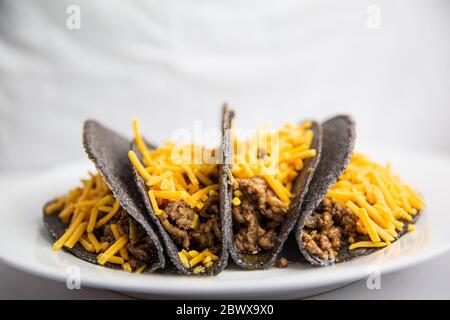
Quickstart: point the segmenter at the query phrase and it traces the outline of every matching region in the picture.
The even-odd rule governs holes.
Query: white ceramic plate
[[[450,188],[450,161],[446,158],[435,155],[419,155],[415,153],[385,151],[376,153],[376,160],[391,159],[395,170],[407,181],[422,192],[427,202],[427,207],[418,223],[416,232],[409,233],[388,248],[372,255],[354,261],[325,268],[316,268],[303,264],[290,264],[288,268],[257,271],[226,270],[217,277],[204,278],[157,274],[147,275],[130,274],[93,265],[80,260],[64,251],[54,252],[51,248],[52,241],[41,222],[42,206],[47,200],[72,188],[91,166],[86,162],[72,164],[57,168],[35,177],[31,177],[11,187],[0,195],[2,232],[0,232],[0,258],[7,263],[21,270],[59,281],[66,282],[72,266],[78,266],[80,271],[81,285],[126,292],[136,296],[179,298],[288,298],[301,297],[326,291],[366,277],[374,272],[388,273],[410,267],[443,253],[450,248],[450,215],[447,211],[448,192]]]

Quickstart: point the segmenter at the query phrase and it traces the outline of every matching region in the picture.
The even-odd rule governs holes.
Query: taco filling
[[[400,236],[403,231],[414,231],[414,218],[424,207],[424,201],[420,195],[410,187],[401,181],[391,170],[390,165],[383,166],[372,161],[362,154],[354,154],[349,165],[339,179],[329,190],[317,209],[306,219],[302,237],[306,250],[312,255],[323,260],[335,260],[339,263],[339,252],[344,249],[354,250],[360,248],[380,248],[388,246]]]
[[[216,150],[210,150],[201,146],[191,145],[180,146],[168,141],[162,146],[153,150],[149,149],[140,135],[136,121],[134,121],[134,141],[141,155],[141,161],[135,152],[129,151],[129,157],[130,161],[146,184],[148,191],[148,195],[153,211],[158,218],[162,226],[179,249],[178,255],[181,261],[186,268],[192,269],[194,273],[202,273],[208,268],[212,268],[215,262],[219,260],[218,256],[221,250],[222,237],[219,198],[218,192],[219,188],[218,179],[219,167],[214,158]]]
[[[231,171],[229,175],[229,182],[233,190],[232,211],[233,217],[234,245],[240,252],[248,254],[256,254],[265,250],[270,250],[274,248],[276,238],[282,225],[286,220],[293,195],[291,192],[299,174],[304,166],[303,160],[315,157],[317,153],[315,149],[310,149],[315,135],[312,129],[312,122],[307,121],[299,125],[286,125],[278,131],[271,133],[264,129],[258,130],[253,137],[245,141],[240,141],[233,134],[233,153],[234,157]]]
[[[58,250],[64,247],[71,249],[79,243],[87,252],[97,254],[97,260],[100,265],[111,264],[120,265],[124,271],[142,273],[153,261],[155,246],[143,229],[121,206],[99,174],[94,175],[90,174],[90,179],[82,180],[82,185],[72,190],[67,194],[58,198],[53,202],[46,206],[44,210],[47,215],[57,215],[67,227],[64,233],[53,245],[53,250]]]

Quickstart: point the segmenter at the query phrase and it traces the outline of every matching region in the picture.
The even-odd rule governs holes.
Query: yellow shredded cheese
[[[152,186],[158,184],[158,183],[162,183],[163,181],[164,180],[172,176],[174,176],[173,175],[172,171],[167,171],[158,176],[152,177],[149,178],[146,183],[147,183],[148,186]]]
[[[54,214],[62,209],[65,203],[64,198],[59,198],[54,202],[52,203],[45,208],[45,212],[47,215],[51,215]]]
[[[119,232],[119,231],[116,224],[111,224],[111,230],[116,241],[120,239],[121,235]],[[129,258],[127,250],[124,246],[123,248],[119,249],[120,256],[126,261],[130,259]]]
[[[159,209],[157,201],[153,190],[150,190],[148,193],[151,204],[154,211],[155,215],[158,215],[157,216],[163,213],[164,212],[160,209]]]
[[[75,210],[75,207],[73,203],[70,203],[60,212],[59,217],[65,224],[67,224]]]
[[[112,209],[112,207],[108,206],[102,206],[98,207],[98,209],[99,211],[107,213],[111,211]]]
[[[129,151],[128,155],[131,162],[138,172],[141,177],[146,181],[150,180],[151,179],[151,175],[148,172],[144,167],[137,156],[133,151]]]
[[[182,263],[186,268],[190,268],[190,265],[189,260],[187,256],[187,255],[180,251],[178,254],[181,262],[182,262]]]
[[[87,224],[86,222],[79,224],[78,226],[69,238],[64,245],[69,248],[73,248],[73,247],[78,241],[86,230]]]
[[[201,252],[194,250],[187,251],[183,249],[177,253],[183,265],[187,268],[194,268],[193,271],[195,273],[199,273],[204,271],[205,269],[210,268],[214,265],[214,261],[217,261],[219,258],[215,255],[208,250],[210,249],[206,249]],[[197,272],[194,271],[197,270]]]
[[[199,169],[197,168],[193,170],[194,175],[195,175],[200,182],[207,186],[213,184],[213,181]]]
[[[150,161],[149,152],[149,151],[140,133],[137,120],[135,118],[133,121],[133,130],[135,138],[135,140],[134,140],[139,150],[143,156],[143,158],[147,160],[148,161]]]
[[[232,193],[237,197],[239,197],[243,195],[241,191],[240,190],[236,190]]]
[[[90,233],[87,233],[87,236],[94,248],[96,253],[99,253],[101,250],[101,246],[94,234],[92,232],[88,232]]]
[[[359,248],[377,248],[389,246],[391,244],[388,242],[379,242],[375,243],[370,241],[359,241],[361,242],[357,242],[350,245],[349,249],[352,250]]]
[[[219,189],[219,185],[218,184],[214,184],[206,187],[196,192],[190,196],[190,200],[197,202],[204,197],[206,197],[209,195],[209,191],[214,190],[216,190],[215,191]]]
[[[122,248],[126,245],[128,241],[126,236],[123,236],[116,241],[102,254],[98,260],[99,264],[103,265],[107,262]],[[122,261],[124,260],[121,257]]]
[[[350,247],[351,249],[365,247],[381,247],[386,246],[398,237],[397,231],[401,232],[405,228],[404,221],[409,222],[413,220],[412,216],[424,208],[424,199],[410,187],[401,181],[392,171],[390,165],[383,166],[372,161],[362,154],[356,153],[352,157],[349,165],[337,182],[328,190],[327,196],[332,202],[341,204],[351,210],[357,218],[357,232],[363,235],[368,234],[371,241],[361,241],[353,243]],[[408,224],[408,231],[415,229],[414,225]]]
[[[157,190],[153,190],[153,193],[156,199],[176,200],[182,200],[188,197],[188,193],[183,191],[167,191]]]
[[[206,255],[204,256],[208,256],[210,257],[212,261],[217,261],[218,259],[218,257],[214,254],[209,251],[209,249],[206,249],[202,252]]]
[[[103,265],[108,262],[111,263],[121,265],[122,265],[126,262],[123,259],[123,258],[116,256],[110,256],[106,261],[104,257],[104,254],[100,254],[99,256],[98,254],[98,261],[102,261],[102,263],[98,262],[102,265]]]
[[[368,233],[370,237],[373,242],[380,242],[381,240],[377,232],[376,231],[372,221],[370,219],[367,213],[366,209],[357,207],[352,201],[348,201],[346,204],[348,208],[350,208],[356,216],[360,219]]]
[[[182,165],[182,167],[187,175],[192,184],[196,186],[199,185],[199,182],[192,169],[189,165]]]
[[[194,250],[189,250],[191,251],[187,252],[188,258],[192,258],[198,255],[199,253],[198,251]]]
[[[206,269],[202,266],[196,266],[198,267],[194,268],[193,272],[194,274],[198,274],[204,271]]]
[[[191,227],[194,229],[196,229],[198,225],[199,221],[199,216],[198,214],[194,214],[194,219],[193,219]]]
[[[190,266],[193,267],[202,261],[205,256],[206,255],[202,252],[200,253],[194,257],[189,261]]]
[[[106,215],[96,222],[95,227],[96,229],[102,226],[108,222],[119,210],[120,209],[120,205],[118,201],[116,200],[111,211],[106,214],[108,215]]]
[[[288,207],[290,204],[292,196],[291,189],[294,182],[298,175],[299,171],[303,169],[304,165],[303,161],[317,156],[317,151],[311,148],[314,136],[312,128],[312,122],[308,121],[298,125],[294,125],[288,124],[277,131],[271,133],[266,129],[263,128],[257,131],[255,135],[244,141],[240,141],[234,134],[232,135],[233,143],[233,161],[231,175],[239,179],[243,179],[250,178],[257,175],[262,176],[270,187],[281,201]]]
[[[135,273],[140,274],[145,270],[146,266],[147,265],[144,265],[142,266],[137,269],[136,269]]]
[[[87,236],[83,235],[78,240],[81,245],[82,245],[85,250],[92,253],[95,252],[95,248],[93,246],[86,237]]]
[[[85,211],[81,211],[75,218],[71,223],[71,224],[64,234],[53,244],[53,248],[54,250],[58,250],[62,248],[66,242],[72,235],[78,227],[82,222],[85,216]]]
[[[122,269],[127,272],[132,272],[132,270],[131,265],[127,262],[123,264],[122,265]]]
[[[213,260],[211,258],[210,256],[207,256],[202,260],[202,264],[205,265]]]
[[[290,197],[292,196],[290,193],[279,181],[275,180],[273,176],[265,175],[264,174],[264,178],[272,189],[277,195],[285,204],[289,204],[290,202]]]
[[[116,200],[99,173],[90,175],[90,179],[82,180],[83,186],[72,190],[65,196],[57,198],[54,203],[49,204],[45,210],[46,214],[55,214],[59,212],[58,216],[67,227],[66,231],[53,245],[53,250],[59,250],[64,246],[68,248],[72,248],[79,243],[86,251],[99,254],[98,259],[100,264],[104,264],[108,262],[121,265],[125,271],[133,272],[130,262],[130,257],[126,248],[123,244],[128,242],[128,235],[121,236],[119,229],[116,224],[111,224],[111,230],[115,239],[115,243],[99,242],[95,234],[96,230],[109,222],[120,209],[120,203]],[[115,256],[116,252],[119,252],[120,256]]]

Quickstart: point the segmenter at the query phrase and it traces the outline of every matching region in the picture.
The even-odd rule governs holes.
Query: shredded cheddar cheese
[[[142,162],[134,151],[129,151],[129,159],[132,164],[146,183],[149,190],[149,197],[155,214],[161,214],[160,203],[165,200],[182,200],[186,202],[193,208],[200,206],[206,201],[210,190],[218,190],[218,185],[212,182],[217,181],[218,167],[215,163],[210,163],[213,156],[213,151],[196,145],[188,145],[180,147],[171,142],[167,142],[160,148],[153,150],[149,150],[143,141],[137,129],[137,123],[135,119],[133,126],[135,129],[135,141],[142,156]],[[185,151],[184,157],[179,157],[179,150]]]
[[[45,208],[45,213],[49,215],[51,215],[59,211],[64,207],[65,203],[65,199],[63,198],[58,198],[58,199],[49,205]]]
[[[194,250],[187,251],[183,249],[183,250],[179,251],[178,254],[181,261],[186,268],[191,268],[195,267],[193,270],[194,273],[198,273],[202,272],[206,268],[211,268],[215,260],[216,262],[219,258],[215,255],[211,253],[209,249],[205,249],[201,252]]]
[[[398,233],[404,229],[405,223],[413,221],[413,216],[424,208],[424,200],[419,194],[400,180],[391,170],[390,165],[383,166],[370,160],[366,156],[356,153],[352,158],[349,165],[337,182],[329,189],[327,196],[332,202],[341,204],[351,210],[357,218],[357,233],[369,235],[370,241],[355,242],[350,245],[350,250],[361,248],[383,247],[388,245],[398,237]],[[408,224],[407,231],[415,230],[414,224]]]
[[[288,207],[290,204],[292,196],[291,189],[293,184],[304,164],[304,160],[317,156],[317,151],[311,148],[314,136],[312,128],[312,122],[307,121],[299,125],[287,124],[279,130],[271,133],[266,129],[259,129],[254,136],[244,141],[239,140],[233,133],[233,163],[231,172],[231,176],[241,179],[249,178],[258,175],[264,178],[270,187],[281,201]]]
[[[144,265],[140,267],[135,271],[135,273],[140,274],[145,270],[146,266],[147,265]]]
[[[86,251],[93,253],[95,252],[95,248],[94,247],[89,241],[86,237],[85,235],[82,235],[79,240],[79,242],[83,247]]]
[[[99,259],[98,260],[99,264],[103,265],[107,262],[111,260],[118,251],[126,245],[128,241],[126,236],[123,236],[117,240],[103,253],[99,255]],[[124,261],[123,258],[119,258],[123,260],[120,261]]]
[[[122,208],[99,174],[95,174],[88,180],[82,180],[83,186],[72,190],[65,196],[57,198],[54,202],[48,205],[45,209],[45,214],[55,214],[59,212],[59,217],[67,226],[65,233],[54,243],[53,249],[58,250],[63,247],[72,248],[79,243],[86,251],[98,254],[98,262],[102,265],[108,262],[121,265],[123,270],[132,272],[129,255],[125,246],[128,242],[128,235],[123,235],[116,224],[111,224],[111,228],[115,241],[114,243],[103,242],[99,242],[95,234],[96,230],[108,223],[119,211]],[[135,272],[142,273],[145,269],[145,267],[140,266]]]
[[[234,199],[233,197],[232,204],[235,206],[239,206],[241,203],[241,199],[240,201],[239,197],[235,197]]]
[[[350,245],[349,249],[352,250],[360,248],[379,248],[388,246],[391,244],[388,242],[375,242],[377,243],[370,241],[359,241],[361,242],[357,242]]]

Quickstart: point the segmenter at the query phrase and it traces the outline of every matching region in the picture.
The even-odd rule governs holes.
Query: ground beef
[[[209,196],[205,203],[203,208],[200,210],[199,215],[202,217],[206,218],[210,218],[216,216],[218,217],[220,214],[220,208],[219,197],[217,196]]]
[[[195,208],[191,208],[185,201],[170,201],[164,208],[164,213],[159,216],[162,224],[165,229],[171,236],[174,242],[189,250],[193,248],[200,250],[208,248],[210,249],[218,244],[222,238],[220,219],[219,197],[215,196],[210,196],[201,210]],[[195,214],[199,214],[199,223],[196,228],[193,228],[193,221]]]
[[[189,231],[189,235],[196,249],[202,250],[207,248],[212,249],[217,246],[218,246],[222,239],[221,224],[220,215],[219,196],[210,196],[205,203],[204,207],[202,209],[199,213],[201,222],[199,224],[195,229]],[[205,219],[204,217],[210,217]]]
[[[192,228],[192,223],[196,212],[188,204],[183,201],[170,201],[164,208],[164,213],[159,216],[161,222],[166,231],[170,234],[172,238],[177,244],[181,245],[185,248],[189,248],[190,244],[190,238],[187,230]]]
[[[272,249],[274,246],[276,233],[274,229],[263,230],[260,226],[259,231],[260,231],[258,241],[258,245],[260,248],[268,250],[268,249]]]
[[[306,249],[309,253],[321,259],[327,259],[331,260],[336,259],[339,251],[344,243],[350,238],[357,239],[356,226],[357,218],[351,210],[339,204],[333,203],[329,198],[325,198],[313,214],[306,219],[302,238]]]
[[[240,196],[241,204],[233,207],[233,214],[235,225],[235,244],[237,249],[244,252],[253,253],[257,253],[262,250],[268,250],[273,248],[277,234],[277,230],[286,218],[287,209],[283,202],[278,198],[262,177],[257,176],[247,179],[234,179],[231,183],[232,189],[241,191],[242,196]]]
[[[169,219],[167,214],[165,213],[162,214],[158,216],[164,228],[169,234],[175,243],[181,245],[185,248],[189,248],[190,244],[190,240],[187,231],[181,229],[173,225]]]
[[[193,221],[196,211],[189,206],[186,202],[182,201],[170,201],[164,209],[164,210],[179,229],[186,230],[192,228]]]
[[[101,242],[106,242],[110,243],[115,241],[114,237],[110,227],[110,224],[107,224],[102,227],[103,231],[99,233],[101,234],[100,239]]]
[[[213,220],[211,219],[205,223],[201,223],[194,231],[190,233],[191,238],[194,243],[195,247],[201,250],[208,248],[210,248],[214,246],[216,242],[216,238],[214,233],[213,230]]]
[[[140,264],[141,266],[143,261],[148,263],[152,261],[152,257],[154,249],[153,243],[152,243],[151,239],[147,236],[137,243],[129,243],[125,246],[130,254],[130,265],[134,268],[139,268]]]
[[[263,233],[265,231],[259,227],[259,223],[257,218],[255,214],[248,214],[246,217],[247,225],[240,228],[236,236],[235,240],[235,244],[238,249],[242,251],[250,252],[251,253],[255,253],[259,251],[257,244],[258,239],[258,235]]]
[[[126,246],[129,256],[129,263],[134,270],[144,265],[149,265],[154,262],[155,248],[153,242],[150,237],[147,236],[141,225],[136,222],[125,210],[121,209],[109,222],[97,230],[96,231],[96,236],[103,242],[113,243],[115,239],[111,229],[111,224],[116,224],[119,234],[128,236],[130,241]]]
[[[285,258],[283,257],[278,260],[278,261],[275,265],[275,267],[280,268],[284,268],[288,266],[288,260]]]

